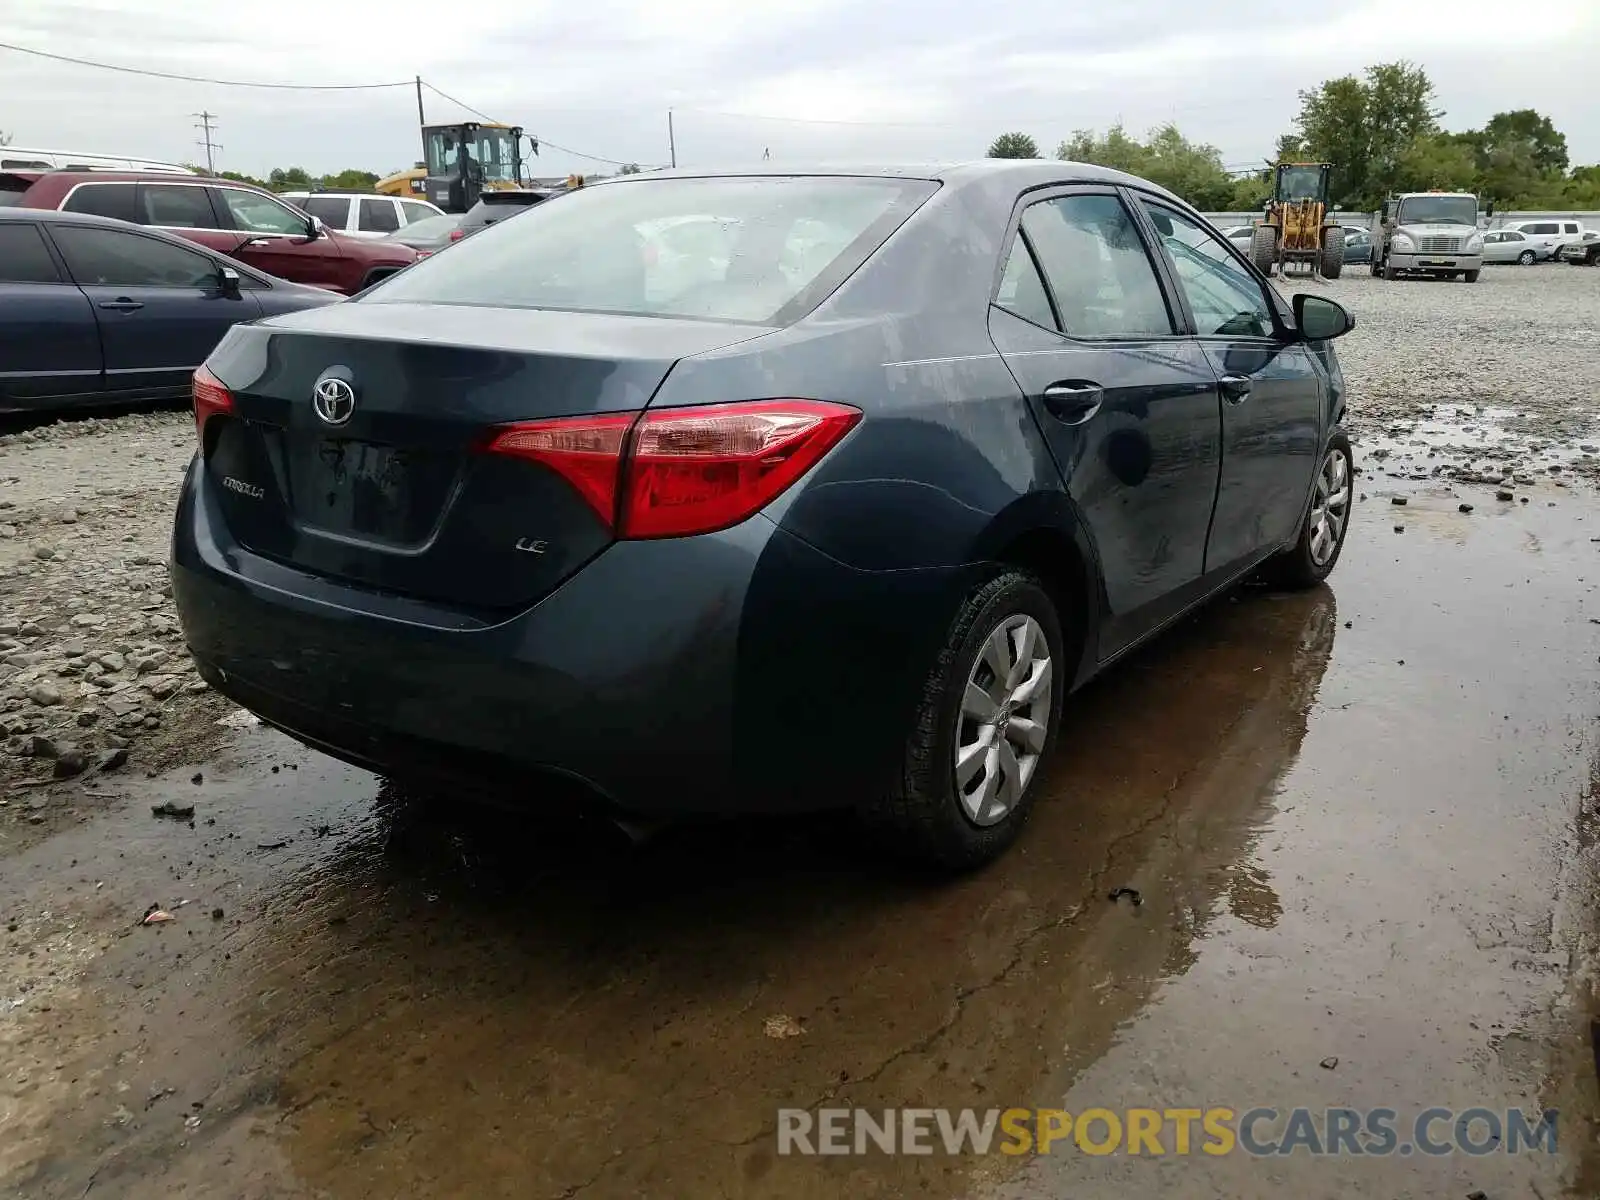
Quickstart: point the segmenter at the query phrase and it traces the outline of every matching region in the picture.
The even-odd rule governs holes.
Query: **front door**
[[[74,280],[92,304],[99,327],[107,391],[181,393],[188,389],[191,375],[235,322],[258,318],[262,309],[249,291],[230,297],[221,292],[219,264],[208,256],[152,236],[114,228],[57,223],[50,232]]]
[[[1195,340],[1181,333],[1133,215],[1112,188],[1071,188],[1033,201],[1022,211],[990,320],[992,339],[1030,402],[1098,559],[1105,586],[1106,612],[1096,656],[1109,657],[1186,606],[1200,590],[1207,530],[1217,487],[1221,435],[1217,383]]]
[[[1319,460],[1327,398],[1325,380],[1306,343],[1285,339],[1263,283],[1223,241],[1191,218],[1160,202],[1143,198],[1142,202],[1161,241],[1222,394],[1222,472],[1206,558],[1207,574],[1228,575],[1291,543],[1296,537]]]
[[[271,197],[248,189],[219,187],[214,190],[226,221],[235,229],[235,245],[226,252],[261,271],[295,282],[346,291],[341,276],[341,262],[335,241],[327,236],[309,237],[308,217]]]

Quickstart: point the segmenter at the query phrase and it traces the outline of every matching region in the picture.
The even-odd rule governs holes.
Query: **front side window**
[[[428,205],[408,200],[401,200],[400,206],[404,213],[407,224],[413,224],[440,216],[438,210]]]
[[[1274,319],[1261,284],[1218,239],[1192,220],[1173,210],[1144,200],[1145,205],[1170,256],[1201,336],[1231,336],[1272,337],[1275,331]]]
[[[129,287],[203,287],[215,285],[218,278],[217,266],[208,257],[154,238],[115,229],[84,226],[62,225],[53,231],[56,242],[76,283],[82,286]]]
[[[1106,194],[1086,194],[1061,197],[1030,204],[1021,222],[1056,300],[1062,328],[1070,336],[1097,338],[1146,338],[1173,335],[1174,327],[1151,261],[1131,215],[1117,196]]]
[[[533,208],[497,206],[505,216],[515,215],[392,277],[362,298],[361,303],[420,302],[593,311],[761,323],[788,320],[821,300],[820,280],[839,280],[881,244],[938,185],[924,180],[842,177],[724,177],[720,178],[631,180],[585,188]],[[691,224],[702,228],[673,235],[667,231]],[[470,213],[461,228],[470,229],[475,219]]]
[[[399,224],[394,202],[387,198],[364,198],[359,201],[359,227],[360,231],[386,233],[398,230]]]
[[[306,232],[306,221],[294,210],[265,195],[232,188],[218,189],[237,230],[255,233],[304,236]]]
[[[58,283],[60,279],[56,265],[49,253],[37,226],[31,223],[9,223],[0,223],[0,283]]]
[[[73,190],[63,206],[63,210],[114,218],[139,224],[139,216],[136,209],[136,185],[132,183],[83,184]]]
[[[217,223],[206,189],[202,187],[150,184],[145,184],[140,189],[141,223],[174,228],[217,228]]]

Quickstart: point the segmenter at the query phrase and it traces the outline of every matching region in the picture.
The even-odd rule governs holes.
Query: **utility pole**
[[[669,143],[671,165],[674,169],[677,165],[676,157],[674,123],[673,110],[669,108],[668,115]]]
[[[214,142],[213,137],[214,128],[212,123],[216,118],[216,114],[210,114],[207,110],[190,115],[201,119],[193,128],[203,131],[203,139],[196,141],[195,145],[204,147],[206,154],[207,170],[209,174],[215,175],[215,151],[223,149],[222,145]]]
[[[419,74],[415,80],[417,108],[419,125],[419,128],[426,125],[426,121],[423,100],[423,82]]]

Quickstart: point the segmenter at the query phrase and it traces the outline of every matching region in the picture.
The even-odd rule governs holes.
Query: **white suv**
[[[1579,242],[1586,231],[1580,222],[1571,218],[1551,218],[1521,221],[1507,224],[1502,228],[1522,233],[1528,241],[1548,249],[1549,254],[1540,257],[1555,257],[1561,246],[1570,242]]]
[[[284,192],[282,198],[308,214],[320,218],[327,228],[350,236],[372,238],[383,237],[409,224],[431,217],[443,215],[442,210],[424,200],[376,194],[337,192]]]

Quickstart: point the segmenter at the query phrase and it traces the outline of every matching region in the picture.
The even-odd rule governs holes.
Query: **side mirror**
[[[239,273],[232,267],[222,266],[219,271],[219,289],[222,296],[229,299],[238,299],[241,295],[241,281]]]
[[[1307,341],[1324,341],[1342,336],[1355,327],[1355,317],[1338,302],[1322,296],[1304,293],[1293,295],[1291,303],[1300,338]]]
[[[318,216],[308,216],[307,241],[313,241],[326,235],[326,226]]]

